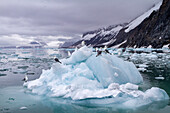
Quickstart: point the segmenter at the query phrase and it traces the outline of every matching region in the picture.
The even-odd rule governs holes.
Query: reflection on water
[[[79,101],[72,101],[67,99],[55,98],[50,98],[34,95],[29,94],[24,92],[24,88],[22,87],[23,81],[21,81],[26,74],[30,81],[39,77],[43,69],[49,69],[54,61],[55,56],[60,59],[68,56],[68,51],[73,52],[73,49],[64,49],[60,50],[56,49],[1,49],[0,52],[0,109],[0,113],[42,113],[65,113],[69,112],[78,113],[90,113],[88,112],[97,113],[112,112],[127,113],[131,112],[152,113],[170,113],[170,106],[165,106],[169,103],[166,101],[153,103],[149,105],[141,107],[142,108],[134,109],[122,108],[122,106],[112,105],[114,104],[108,105],[103,105],[102,102],[104,100],[96,100],[96,102],[102,103],[95,106],[89,104],[90,99],[88,100],[83,100],[83,102]],[[122,59],[127,60],[134,62],[136,66],[140,71],[144,79],[144,83],[140,86],[141,90],[145,90],[154,86],[164,89],[170,97],[170,67],[170,63],[169,61],[170,57],[170,53],[164,53],[140,54],[124,53],[121,57]],[[162,77],[165,79],[155,79],[155,77]],[[22,107],[28,108],[24,110],[19,109]],[[106,98],[104,101],[112,101]]]
[[[113,112],[124,113],[134,113],[138,112],[145,113],[156,113],[158,109],[160,112],[158,113],[161,113],[161,110],[163,111],[170,110],[170,107],[163,108],[167,105],[168,101],[156,102],[149,105],[138,108],[130,109],[126,108],[122,108],[121,106],[114,105],[116,104],[102,105],[103,104],[96,106],[91,105],[87,104],[92,100],[77,101],[73,101],[68,99],[56,98],[50,98],[43,96],[31,95],[27,93],[25,93],[23,87],[17,86],[14,87],[2,88],[0,94],[0,113],[7,113],[5,112],[12,113],[58,113],[104,113],[109,113]],[[95,100],[98,101],[105,101],[108,99],[103,99],[101,100]],[[27,108],[23,110],[20,108],[24,107]]]

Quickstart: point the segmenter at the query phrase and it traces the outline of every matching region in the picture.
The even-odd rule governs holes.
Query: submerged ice
[[[138,85],[144,81],[137,69],[132,62],[125,61],[113,55],[103,53],[100,56],[96,57],[96,53],[93,52],[91,48],[85,46],[72,53],[72,54],[69,58],[61,60],[62,64],[58,63],[53,64],[50,70],[43,70],[42,74],[39,79],[37,79],[23,84],[28,89],[33,93],[40,95],[46,95],[51,97],[55,97],[70,98],[73,100],[79,100],[99,98],[103,99],[108,98],[114,100],[109,103],[118,103],[125,106],[129,107],[134,106],[138,103],[138,107],[149,104],[156,101],[167,100],[169,98],[166,92],[162,89],[155,87],[149,89],[144,92],[138,89]],[[110,101],[106,101],[107,104]]]

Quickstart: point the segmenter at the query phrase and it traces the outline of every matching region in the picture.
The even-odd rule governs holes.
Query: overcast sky
[[[128,22],[140,15],[146,11],[161,0],[0,0],[0,41],[5,36],[10,36],[13,34],[23,35],[27,37],[26,39],[29,39],[29,36],[68,36],[75,37],[87,31],[98,29],[98,28],[116,24]],[[1,46],[2,42],[0,42]]]

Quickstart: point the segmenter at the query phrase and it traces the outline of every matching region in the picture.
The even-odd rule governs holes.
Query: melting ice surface
[[[72,54],[69,58],[61,60],[62,64],[58,63],[53,64],[50,70],[43,70],[43,71],[39,79],[37,79],[23,84],[32,93],[40,95],[45,95],[50,97],[54,97],[67,98],[71,100],[80,104],[87,103],[87,99],[89,105],[114,104],[120,107],[126,107],[131,108],[144,106],[152,103],[158,101],[162,101],[170,99],[166,92],[162,89],[156,87],[152,87],[152,88],[145,91],[144,92],[140,90],[138,85],[142,83],[143,79],[137,69],[132,62],[124,61],[116,56],[103,53],[101,56],[96,57],[96,53],[93,52],[91,48],[85,46],[72,53]],[[99,98],[101,100],[95,100]]]

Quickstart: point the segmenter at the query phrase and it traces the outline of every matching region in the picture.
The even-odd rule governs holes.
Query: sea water
[[[101,103],[108,101],[112,101],[109,99],[91,99],[81,100],[85,102],[75,102],[70,99],[56,98],[52,98],[45,95],[41,95],[31,94],[24,89],[22,80],[26,74],[30,80],[38,79],[41,74],[43,69],[46,70],[50,69],[54,61],[55,56],[60,59],[68,57],[68,51],[72,52],[75,50],[65,49],[0,49],[0,63],[1,64],[0,71],[0,113],[7,113],[5,112],[17,113],[21,112],[22,113],[35,113],[39,112],[43,113],[74,112],[83,112],[87,113],[92,112],[125,112],[154,112],[162,113],[162,112],[166,113],[170,112],[169,101],[155,102],[146,106],[144,106],[138,109],[121,108],[121,107],[114,105],[107,105]],[[170,53],[166,52],[162,53],[149,52],[151,53],[134,53],[126,52],[122,54],[118,54],[117,50],[110,50],[110,52],[116,55],[125,61],[133,62],[140,72],[143,77],[144,84],[140,85],[140,90],[144,91],[152,87],[158,87],[164,89],[170,96],[170,86],[169,88],[170,82],[169,78],[170,72],[170,63],[169,61],[170,57]],[[90,101],[94,101],[102,104],[99,106],[89,106]]]

